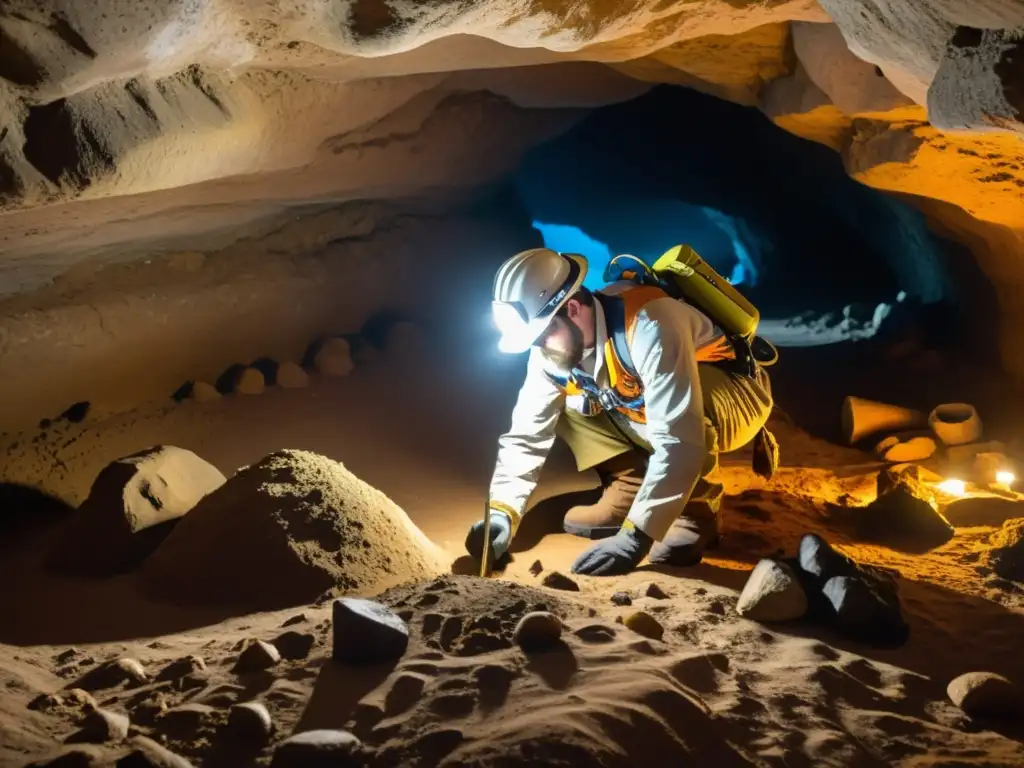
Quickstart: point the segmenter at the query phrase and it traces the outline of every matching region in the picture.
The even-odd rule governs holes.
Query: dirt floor
[[[799,406],[780,374],[780,410],[771,423],[782,446],[783,468],[769,484],[752,475],[746,455],[730,456],[723,463],[727,491],[723,543],[697,568],[675,569],[646,566],[624,578],[574,578],[579,591],[554,590],[541,583],[554,570],[568,575],[571,561],[589,543],[560,532],[560,513],[578,494],[592,494],[597,477],[573,473],[566,451],[557,446],[506,570],[493,580],[475,578],[462,546],[467,527],[479,517],[499,433],[518,384],[519,368],[504,359],[446,360],[440,371],[382,357],[343,379],[314,378],[310,388],[145,409],[96,423],[65,424],[10,438],[1,447],[5,536],[0,557],[0,766],[21,766],[59,755],[89,705],[88,698],[39,699],[64,689],[87,688],[99,706],[130,716],[132,735],[146,735],[199,766],[270,765],[275,745],[296,731],[344,727],[364,742],[373,766],[648,765],[767,766],[1024,766],[1023,735],[1014,722],[977,723],[950,702],[945,689],[952,678],[969,671],[995,672],[1023,685],[1024,588],[986,568],[987,540],[997,526],[960,527],[952,541],[922,556],[854,542],[841,512],[872,500],[879,466],[867,453],[829,443],[797,426]],[[280,449],[298,449],[328,456],[392,499],[445,554],[453,572],[390,588],[379,598],[408,620],[410,647],[397,663],[351,667],[331,662],[331,605],[326,601],[244,616],[222,608],[162,604],[146,598],[134,574],[99,580],[60,577],[41,568],[41,553],[58,520],[84,499],[95,476],[112,460],[158,443],[192,450],[228,475]],[[736,601],[751,567],[763,556],[793,553],[802,533],[814,530],[860,561],[895,568],[911,639],[901,648],[879,650],[804,623],[758,624],[736,614]],[[564,622],[561,646],[545,653],[527,654],[512,641],[512,629],[522,614],[542,607]],[[250,699],[265,703],[275,724],[269,744],[223,737],[230,706]],[[239,673],[233,666],[249,638],[293,648],[270,668]],[[99,684],[91,671],[124,656],[142,662],[147,679]],[[80,748],[95,757],[56,765],[110,765],[131,748],[116,742]],[[648,638],[618,622],[638,609],[652,615],[664,630],[661,639]],[[630,593],[632,606],[612,602],[616,592]],[[653,581],[665,596],[647,596]]]

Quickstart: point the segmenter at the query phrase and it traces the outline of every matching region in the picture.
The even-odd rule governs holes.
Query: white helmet
[[[547,248],[536,248],[521,252],[507,260],[499,269],[494,281],[492,311],[495,324],[501,333],[498,349],[507,353],[520,353],[526,351],[541,336],[555,314],[581,287],[588,270],[587,262],[583,256],[576,254],[562,254]]]

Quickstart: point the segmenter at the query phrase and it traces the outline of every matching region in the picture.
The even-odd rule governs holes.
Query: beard
[[[569,349],[565,350],[550,348],[546,346],[541,346],[541,353],[546,359],[559,369],[567,373],[574,368],[579,366],[582,361],[585,350],[582,330],[574,323],[561,321],[560,317],[557,322],[563,322],[568,327],[570,339]]]

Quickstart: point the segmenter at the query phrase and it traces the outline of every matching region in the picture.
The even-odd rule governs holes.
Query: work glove
[[[512,534],[512,521],[508,514],[492,509],[489,516],[489,522],[490,532],[489,536],[490,552],[488,563],[492,566],[500,560],[507,552],[511,542]],[[484,520],[480,520],[471,527],[465,543],[467,552],[478,560],[482,558],[484,531]]]
[[[571,568],[572,572],[579,575],[608,576],[623,575],[632,571],[649,552],[653,544],[653,539],[631,525],[622,527],[615,536],[602,540],[585,551],[576,559]]]

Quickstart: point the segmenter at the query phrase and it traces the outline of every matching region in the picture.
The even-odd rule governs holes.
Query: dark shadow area
[[[571,130],[528,153],[516,175],[517,186],[532,217],[549,239],[559,237],[552,224],[578,228],[590,242],[598,278],[607,253],[633,253],[648,262],[676,243],[685,242],[706,250],[709,261],[728,279],[738,264],[737,283],[766,316],[789,316],[804,311],[832,311],[852,302],[892,302],[900,290],[926,305],[948,298],[952,287],[944,269],[946,242],[929,230],[924,215],[910,205],[850,179],[840,156],[828,147],[786,132],[756,109],[740,106],[684,87],[660,84],[636,99],[596,110]]]
[[[16,483],[0,483],[0,552],[21,544],[29,537],[49,529],[66,518],[74,511],[74,507],[62,500],[39,489]]]
[[[996,497],[975,497],[956,500],[945,507],[942,512],[954,527],[964,527],[983,526],[1000,527],[1009,519],[1024,517],[1024,502]]]
[[[601,488],[569,493],[545,499],[528,509],[521,522],[515,538],[509,548],[512,554],[527,552],[537,546],[544,537],[551,534],[563,533],[563,520],[567,511],[575,505],[595,503],[601,497]]]
[[[542,678],[547,686],[555,690],[564,690],[568,688],[579,668],[578,662],[570,647],[562,641],[558,641],[557,645],[547,650],[529,654],[526,669]]]
[[[296,732],[320,729],[343,729],[357,714],[357,705],[362,698],[382,684],[396,667],[398,661],[369,665],[345,665],[327,659],[322,666],[311,696],[295,728]]]

